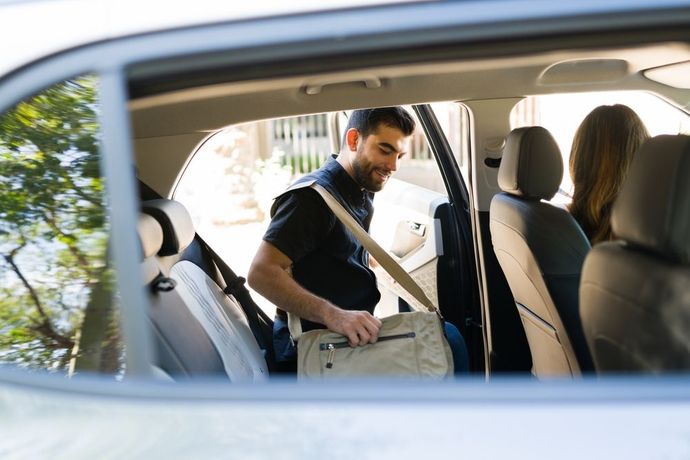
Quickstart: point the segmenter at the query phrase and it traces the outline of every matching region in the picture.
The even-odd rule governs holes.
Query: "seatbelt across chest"
[[[422,289],[402,267],[375,241],[337,200],[322,186],[313,181],[302,186],[310,187],[318,193],[337,218],[347,227],[364,247],[403,289],[399,290],[398,294],[417,310],[433,312],[442,318],[440,312],[433,303],[426,295]],[[297,339],[302,333],[301,322],[298,316],[288,313],[288,324],[292,338]]]

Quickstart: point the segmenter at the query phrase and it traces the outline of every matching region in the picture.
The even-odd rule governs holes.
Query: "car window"
[[[404,106],[414,117],[417,122],[415,132],[413,133],[410,153],[403,158],[398,171],[396,172],[395,177],[399,180],[430,190],[446,195],[447,193],[439,168],[427,141],[424,131],[415,114],[411,107]]]
[[[96,372],[120,376],[123,371],[123,353],[113,275],[108,258],[109,225],[105,209],[104,183],[100,170],[97,77],[88,75],[59,83],[21,102],[0,116],[0,362],[30,369],[38,369],[70,375],[81,372]]]
[[[452,150],[466,185],[469,184],[469,147],[470,136],[469,113],[465,105],[455,102],[441,102],[430,104]]]
[[[688,114],[671,105],[653,94],[645,92],[622,91],[620,92],[602,92],[533,96],[525,98],[515,106],[511,113],[511,129],[527,126],[539,125],[549,130],[555,138],[563,157],[564,171],[560,192],[550,201],[560,203],[569,203],[573,190],[573,185],[568,169],[571,146],[577,128],[590,111],[601,105],[625,104],[634,110],[644,123],[651,136],[663,134],[690,134],[690,118]]]

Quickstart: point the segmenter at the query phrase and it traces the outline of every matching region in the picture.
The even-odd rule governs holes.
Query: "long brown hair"
[[[649,135],[643,123],[634,111],[625,105],[616,104],[611,106],[601,105],[588,114],[577,130],[574,138],[569,161],[570,174],[574,185],[573,201],[569,207],[571,213],[579,223],[592,244],[613,238],[610,223],[611,207],[625,179],[634,154]]]

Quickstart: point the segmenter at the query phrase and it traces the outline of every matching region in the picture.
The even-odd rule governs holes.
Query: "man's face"
[[[368,191],[376,192],[381,190],[393,172],[397,170],[399,161],[406,153],[409,147],[410,136],[406,136],[403,132],[396,128],[382,124],[366,138],[359,138],[356,152],[351,162],[354,177],[358,184]]]

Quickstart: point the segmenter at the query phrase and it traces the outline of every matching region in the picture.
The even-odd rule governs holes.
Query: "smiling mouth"
[[[376,170],[375,173],[383,179],[386,180],[390,177],[391,174],[389,173],[385,173],[378,170]]]

